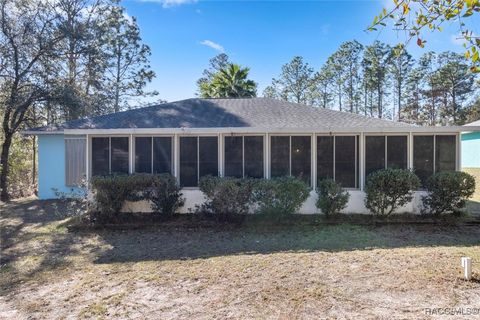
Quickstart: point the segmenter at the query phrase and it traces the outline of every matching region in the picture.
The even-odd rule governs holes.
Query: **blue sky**
[[[220,52],[226,52],[233,62],[250,67],[250,77],[259,84],[259,96],[273,77],[277,77],[283,64],[287,63],[295,55],[303,56],[315,69],[319,69],[325,61],[338,47],[342,42],[355,39],[367,45],[378,39],[391,44],[405,41],[402,35],[388,29],[377,32],[364,32],[366,28],[376,15],[388,4],[388,0],[376,1],[360,0],[352,1],[240,1],[149,0],[127,0],[123,2],[129,15],[137,18],[144,42],[150,46],[152,51],[151,64],[157,76],[147,88],[159,91],[159,97],[168,101],[173,101],[196,96],[196,81],[207,66],[209,59]],[[459,51],[463,49],[455,39],[458,29],[456,25],[446,26],[442,33],[428,34],[426,49],[420,49],[413,42],[408,48],[415,58],[428,50],[439,51],[449,50]]]

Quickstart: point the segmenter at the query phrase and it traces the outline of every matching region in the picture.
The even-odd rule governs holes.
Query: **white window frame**
[[[264,134],[260,134],[250,133],[246,134],[238,133],[234,133],[230,134],[223,134],[221,138],[222,142],[223,149],[222,152],[223,155],[222,160],[223,161],[222,166],[223,170],[222,171],[222,176],[226,175],[225,174],[226,163],[225,158],[226,158],[225,153],[225,138],[230,137],[242,137],[242,177],[245,178],[245,137],[262,137],[263,146],[262,150],[263,154],[262,153],[263,159],[263,169],[262,167],[263,174],[262,178],[266,178],[265,169],[266,156],[265,151],[265,139],[266,135]]]
[[[136,173],[136,138],[150,138],[151,144],[151,165],[150,174],[153,174],[153,162],[154,158],[153,151],[153,138],[158,137],[172,138],[171,139],[171,163],[170,174],[174,175],[175,169],[174,159],[175,155],[174,156],[175,148],[175,136],[173,135],[169,135],[155,134],[153,135],[143,134],[141,135],[133,135],[132,144],[133,146],[132,151],[133,149],[132,166],[132,172]]]
[[[407,169],[411,168],[409,162],[410,164],[409,158],[410,160],[410,143],[409,134],[407,133],[365,133],[364,136],[364,141],[363,145],[364,149],[363,152],[365,161],[364,161],[366,166],[366,144],[367,137],[380,136],[384,136],[385,145],[384,150],[384,158],[385,156],[384,165],[384,169],[386,169],[388,164],[388,137],[391,136],[402,136],[406,137],[407,141]],[[366,167],[365,167],[363,171],[363,174],[366,178]]]
[[[411,169],[415,169],[414,166],[414,161],[415,157],[414,152],[414,137],[417,136],[433,136],[433,174],[437,174],[436,165],[436,136],[455,136],[455,170],[458,171],[460,170],[460,159],[459,155],[460,151],[460,145],[461,143],[460,138],[460,134],[458,133],[412,133],[412,148],[411,146],[412,154],[412,161],[411,165],[412,165]]]
[[[200,149],[199,144],[199,137],[217,137],[217,175],[222,177],[221,163],[222,159],[221,154],[221,148],[222,150],[221,141],[223,139],[220,139],[221,135],[220,133],[216,134],[201,134],[194,133],[190,134],[180,134],[176,136],[176,140],[179,142],[174,145],[176,145],[175,150],[176,150],[175,154],[176,158],[175,163],[178,169],[176,172],[176,177],[179,184],[181,183],[180,178],[181,174],[180,159],[180,139],[183,137],[192,137],[197,138],[197,186],[200,181],[200,170],[199,163],[200,165],[199,157],[199,153]],[[194,187],[182,187],[183,189],[190,190],[198,190],[199,188],[198,186]]]
[[[333,137],[333,179],[335,182],[336,156],[336,137],[339,136],[355,137],[355,186],[358,186],[354,188],[349,187],[343,189],[348,190],[358,190],[362,189],[361,183],[362,177],[359,177],[359,173],[362,172],[359,168],[362,164],[360,160],[360,153],[362,153],[362,146],[361,142],[362,134],[360,133],[343,133],[335,134],[321,133],[317,133],[314,138],[315,144],[314,152],[315,154],[314,162],[315,174],[314,178],[316,186],[317,178],[317,154],[318,150],[317,149],[317,137],[322,136]]]
[[[271,165],[272,167],[271,160],[271,138],[279,136],[285,136],[289,137],[289,176],[291,176],[292,160],[292,154],[291,149],[292,141],[291,137],[297,137],[295,136],[306,137],[310,137],[311,142],[310,145],[311,150],[310,173],[311,177],[310,178],[310,183],[309,188],[310,186],[313,190],[315,187],[313,176],[314,166],[312,161],[314,152],[313,149],[314,144],[312,141],[316,139],[314,134],[308,133],[296,133],[292,134],[288,133],[269,133],[268,136],[268,153],[269,157],[268,162],[268,178],[271,179]],[[316,141],[315,144],[316,147]]]
[[[109,174],[111,174],[111,138],[122,138],[120,137],[128,138],[129,144],[128,156],[129,164],[129,170],[128,174],[132,174],[132,135],[124,134],[120,134],[118,135],[88,135],[87,140],[87,156],[88,160],[87,169],[87,176],[91,179],[93,171],[92,162],[92,157],[93,153],[92,146],[93,145],[92,140],[95,138],[109,138]]]

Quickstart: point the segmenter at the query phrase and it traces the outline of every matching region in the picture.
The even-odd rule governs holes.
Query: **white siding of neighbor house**
[[[239,132],[221,133],[203,132],[166,133],[149,134],[145,132],[138,134],[127,134],[123,133],[118,135],[110,134],[86,134],[86,148],[83,156],[85,160],[84,164],[87,180],[91,175],[91,142],[93,137],[120,136],[129,136],[129,172],[133,174],[135,166],[134,141],[135,136],[167,136],[172,137],[173,149],[173,172],[176,177],[180,177],[179,166],[179,138],[183,136],[218,136],[218,170],[221,177],[224,173],[224,137],[234,135],[258,135],[264,137],[264,174],[266,178],[270,178],[270,137],[274,135],[284,135],[288,133],[260,132],[252,132],[244,133],[239,130]],[[359,135],[358,162],[358,171],[359,188],[349,189],[350,199],[347,207],[343,212],[348,213],[369,213],[364,204],[365,193],[363,191],[365,180],[365,163],[364,159],[365,151],[365,136],[372,135],[387,135],[404,134],[408,136],[408,168],[412,168],[413,162],[413,138],[415,134],[423,135],[434,134],[426,132],[417,133],[407,132],[397,132],[393,133],[381,132],[345,132],[337,135]],[[298,213],[308,214],[319,213],[315,205],[317,196],[315,191],[317,171],[317,136],[326,133],[296,132],[290,135],[303,135],[311,137],[311,194]],[[180,213],[186,213],[205,201],[204,194],[197,188],[185,188],[181,191],[186,199],[185,206],[180,209]],[[420,213],[422,191],[417,191],[412,202],[402,208],[397,212],[407,212]],[[126,203],[123,211],[130,212],[147,212],[151,210],[149,204],[144,202]],[[439,134],[457,135],[457,147],[456,158],[457,168],[459,168],[460,158],[460,139],[458,133],[447,131]],[[76,174],[72,173],[71,177],[65,173],[65,167],[59,166],[58,169],[62,171],[65,179],[59,179],[64,187],[65,182],[71,181]],[[39,189],[42,198],[53,198],[52,194]],[[74,141],[65,142],[65,147]],[[65,139],[75,137],[70,135],[64,137]],[[67,172],[77,172],[73,168]],[[49,183],[48,188],[56,187]],[[64,160],[67,155],[61,155]],[[54,171],[54,166],[49,169]],[[42,183],[38,188],[43,188]]]

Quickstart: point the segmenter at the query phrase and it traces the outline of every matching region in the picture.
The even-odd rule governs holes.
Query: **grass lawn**
[[[332,225],[303,225],[275,227],[206,227],[200,228],[170,227],[155,227],[132,230],[108,230],[68,232],[65,221],[53,214],[52,203],[29,199],[2,205],[0,222],[2,246],[0,292],[0,318],[32,319],[83,318],[151,318],[160,319],[261,318],[288,319],[328,318],[415,319],[430,318],[424,308],[480,308],[480,227],[474,226],[392,225],[388,226]],[[475,281],[467,282],[461,279],[460,256],[472,256]]]

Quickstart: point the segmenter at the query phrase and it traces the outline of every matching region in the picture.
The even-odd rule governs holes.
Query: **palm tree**
[[[214,76],[211,82],[204,82],[200,88],[200,95],[204,98],[215,98],[248,97],[255,97],[257,85],[254,81],[248,79],[249,68],[247,67],[243,68],[236,64],[228,64],[226,67],[218,71]]]

